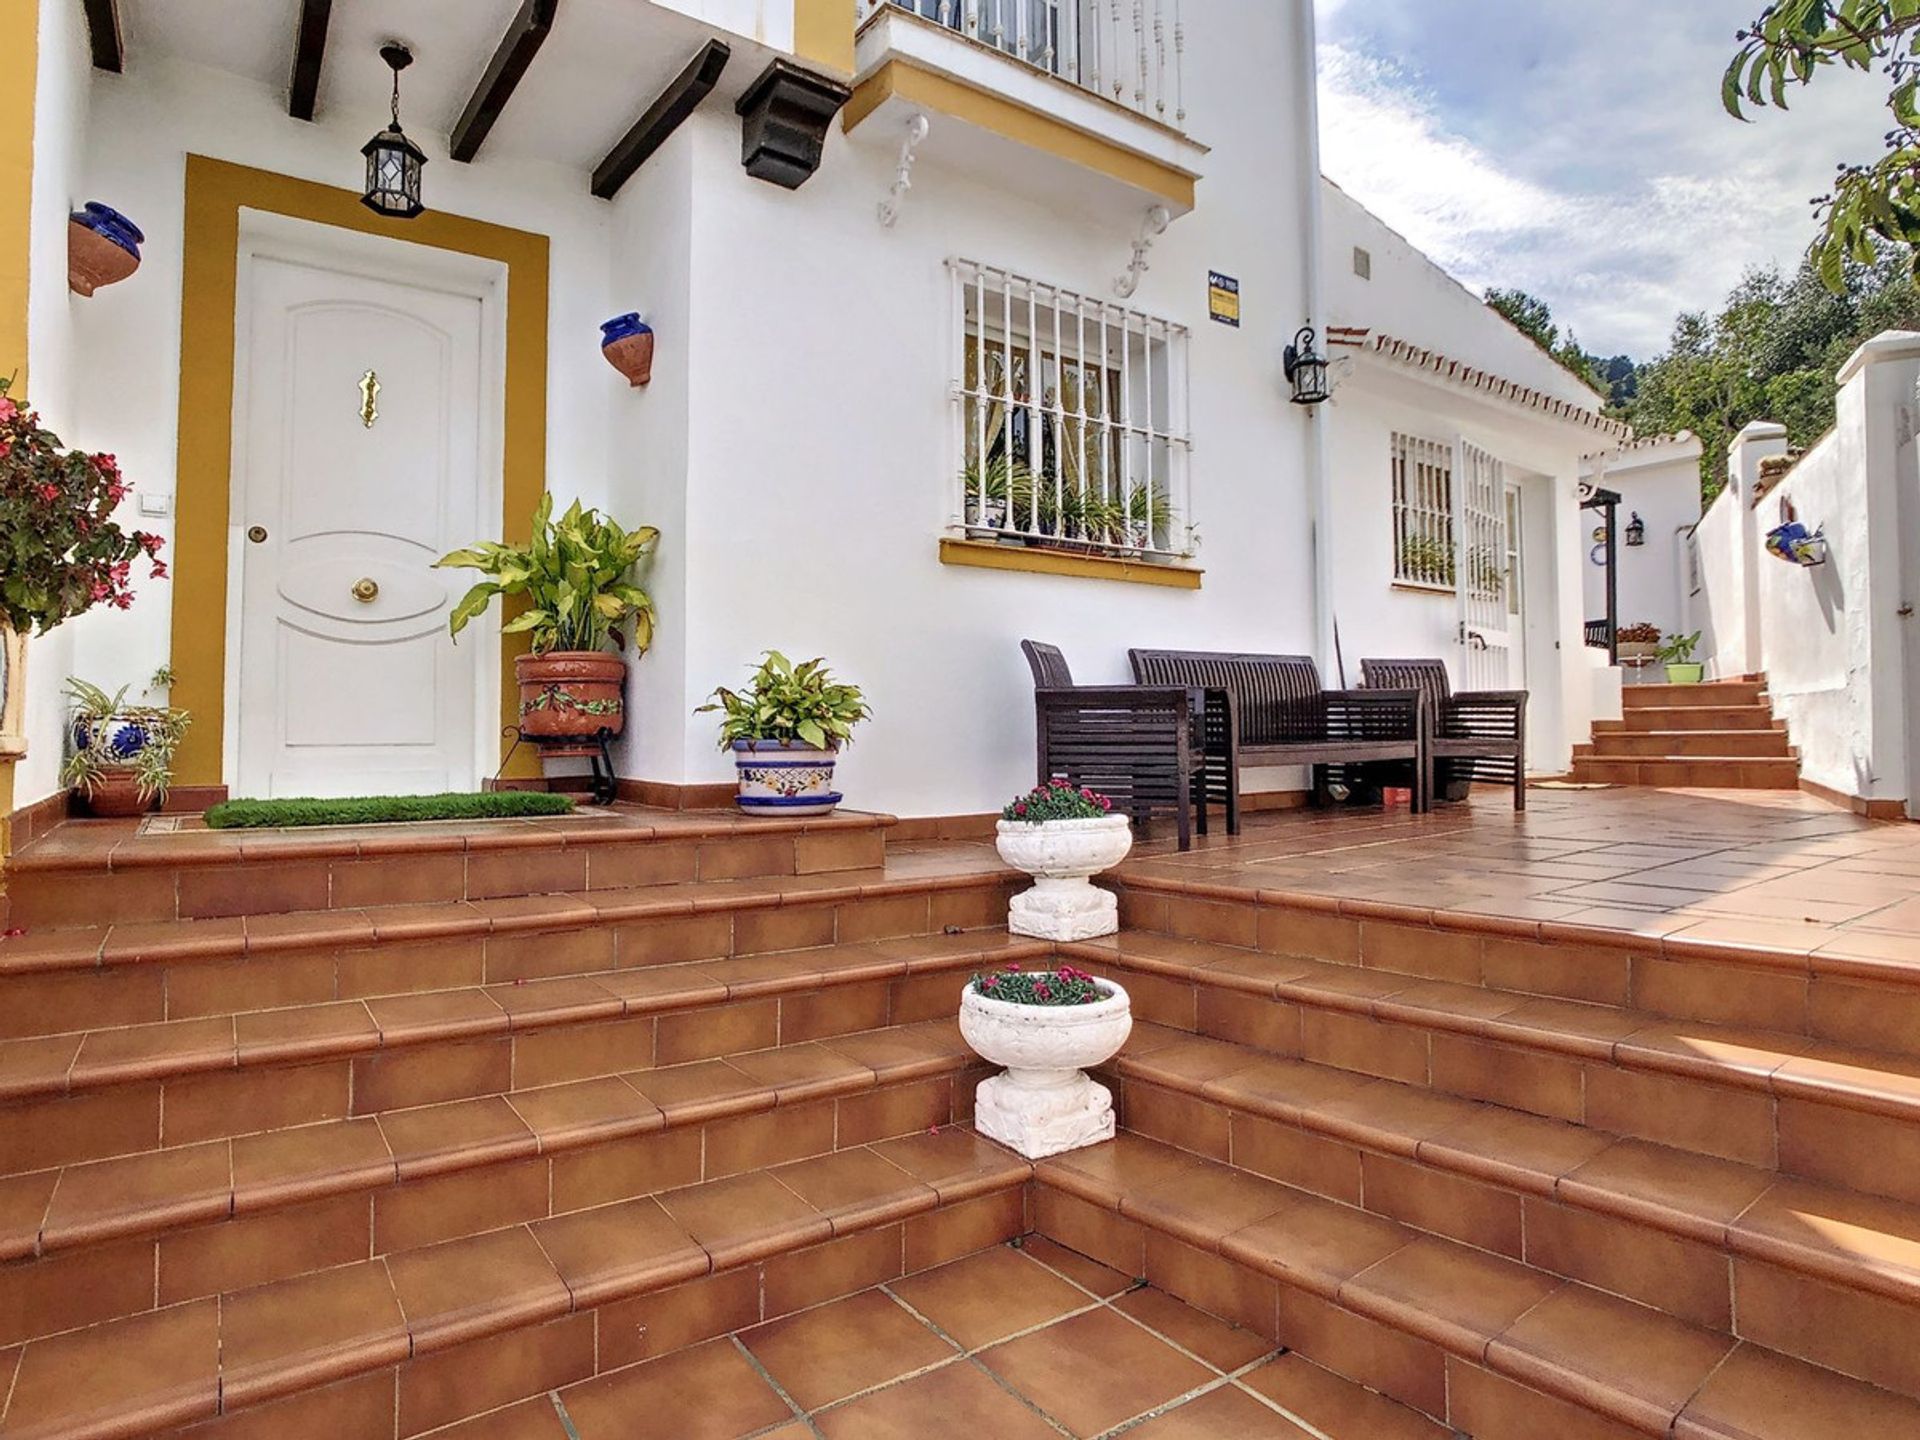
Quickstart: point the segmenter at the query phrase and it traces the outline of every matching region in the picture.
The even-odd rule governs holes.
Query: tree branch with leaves
[[[1867,163],[1839,163],[1832,192],[1813,201],[1822,230],[1809,251],[1820,277],[1835,293],[1845,289],[1847,262],[1871,266],[1876,260],[1875,237],[1908,247],[1920,271],[1920,0],[1779,0],[1736,37],[1741,45],[1723,79],[1723,104],[1736,119],[1750,120],[1750,112],[1769,107],[1787,110],[1791,88],[1809,86],[1823,70],[1835,66],[1868,73],[1882,72],[1889,83],[1887,106],[1893,121],[1881,158]]]

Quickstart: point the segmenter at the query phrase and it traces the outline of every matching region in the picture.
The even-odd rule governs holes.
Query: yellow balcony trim
[[[796,58],[850,77],[855,68],[855,7],[851,0],[794,0],[793,43]]]
[[[944,538],[939,542],[941,564],[1006,571],[1013,571],[1122,582],[1188,590],[1201,589],[1203,570],[1184,564],[1157,564],[1097,555],[1077,555],[1029,547],[1004,545],[990,541]]]
[[[964,121],[1025,146],[1045,152],[1159,196],[1189,211],[1195,206],[1195,179],[1184,172],[1018,103],[901,58],[893,58],[858,85],[843,113],[843,126],[849,133],[893,96]]]

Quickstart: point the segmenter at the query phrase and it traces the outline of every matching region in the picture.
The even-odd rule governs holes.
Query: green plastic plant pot
[[[1672,684],[1691,685],[1702,683],[1705,664],[1697,662],[1692,663],[1669,663],[1666,667],[1667,681]]]

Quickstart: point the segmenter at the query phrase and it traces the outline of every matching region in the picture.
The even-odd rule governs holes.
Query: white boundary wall
[[[1898,801],[1913,799],[1910,688],[1920,675],[1910,675],[1903,635],[1916,578],[1903,573],[1902,536],[1920,523],[1920,449],[1913,438],[1920,420],[1920,334],[1890,332],[1867,343],[1840,370],[1837,426],[1772,487],[1761,491],[1758,472],[1762,458],[1786,453],[1786,434],[1779,426],[1749,425],[1730,454],[1729,482],[1698,527],[1702,585],[1694,620],[1708,631],[1703,647],[1716,677],[1764,672],[1776,715],[1787,721],[1806,780],[1859,800]],[[1790,510],[1808,529],[1824,531],[1831,557],[1825,565],[1800,568],[1765,551],[1765,537]]]

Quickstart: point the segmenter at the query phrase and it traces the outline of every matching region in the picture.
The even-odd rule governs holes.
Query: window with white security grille
[[[1397,433],[1392,435],[1392,514],[1395,582],[1451,591],[1455,586],[1457,563],[1453,491],[1453,445]]]
[[[1182,559],[1194,546],[1187,397],[1188,330],[1113,301],[1093,298],[973,261],[950,261],[955,335],[953,410],[956,505],[950,523],[968,538],[1064,548],[1088,553]]]

